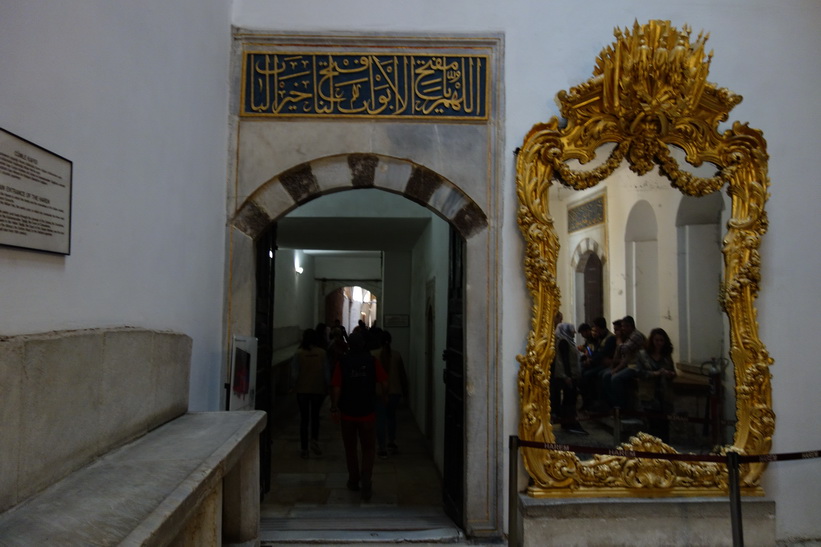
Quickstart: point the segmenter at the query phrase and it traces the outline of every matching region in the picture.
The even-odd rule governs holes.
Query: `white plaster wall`
[[[341,256],[329,257],[318,256],[316,259],[317,264],[316,273],[316,277],[320,278],[337,279],[343,280],[348,279],[352,279],[373,280],[382,278],[382,259],[378,257],[345,257]]]
[[[425,338],[426,328],[425,321],[426,291],[427,283],[433,279],[435,294],[434,339],[432,354],[433,370],[432,376],[434,417],[433,421],[432,448],[434,459],[439,469],[443,470],[444,446],[443,442],[444,412],[444,385],[442,378],[444,363],[441,357],[446,345],[447,325],[447,310],[449,225],[440,218],[433,216],[430,224],[420,237],[413,251],[411,293],[411,324],[412,348],[408,369],[410,389],[410,404],[414,415],[421,430],[425,430],[426,388]]]
[[[193,337],[190,408],[215,410],[218,406],[222,349],[222,327],[228,75],[230,47],[230,7],[222,0],[119,2],[96,0],[57,2],[36,0],[1,3],[0,15],[0,126],[73,161],[71,256],[51,255],[0,247],[0,333],[8,334],[123,325],[178,331]]]
[[[383,300],[379,304],[378,310],[380,327],[390,332],[392,339],[392,348],[400,352],[407,370],[411,354],[423,350],[416,341],[412,346],[412,341],[410,325],[403,327],[394,327],[386,325],[384,318],[385,314],[410,316],[411,310],[412,255],[410,251],[386,251],[384,255],[385,261],[384,271]],[[424,209],[419,206],[415,206],[420,209]]]
[[[313,256],[305,254],[298,250],[280,249],[275,252],[275,287],[274,310],[274,328],[294,326],[298,327],[300,331],[314,327],[318,321],[316,317],[317,301],[315,260]],[[303,273],[295,272],[295,257],[298,253]]]
[[[731,120],[749,121],[751,126],[762,129],[769,144],[772,197],[769,203],[770,230],[763,244],[762,294],[758,302],[761,337],[775,359],[773,397],[777,420],[774,451],[783,451],[821,448],[821,429],[806,427],[810,415],[821,412],[819,399],[821,339],[813,333],[819,301],[815,274],[821,267],[821,259],[799,234],[817,234],[821,224],[817,211],[821,190],[816,181],[820,157],[813,149],[821,139],[821,109],[816,98],[821,81],[816,52],[821,51],[821,4],[814,0],[779,2],[772,0],[716,0],[708,2],[637,0],[591,0],[582,7],[574,2],[519,0],[504,3],[491,0],[420,1],[403,5],[372,0],[353,0],[342,4],[328,0],[308,0],[275,10],[266,0],[236,0],[233,9],[233,24],[248,28],[319,32],[334,31],[425,33],[505,32],[505,143],[504,221],[502,251],[504,294],[501,346],[505,436],[516,431],[518,420],[515,355],[524,350],[529,304],[521,272],[523,242],[515,222],[516,202],[514,187],[512,153],[533,124],[559,114],[554,102],[555,93],[589,79],[597,53],[614,40],[612,29],[653,18],[670,19],[678,26],[685,24],[710,33],[709,48],[715,49],[710,80],[744,95],[745,100],[729,115]],[[778,538],[821,537],[821,522],[813,516],[821,501],[821,491],[810,487],[821,475],[818,460],[773,465],[765,478],[766,493],[778,502]]]

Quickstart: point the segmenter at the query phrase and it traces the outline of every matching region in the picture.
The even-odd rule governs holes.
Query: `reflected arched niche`
[[[722,256],[721,251],[722,217],[726,210],[720,191],[703,197],[683,196],[677,212],[676,225],[678,253],[679,319],[679,358],[681,362],[697,365],[714,357],[726,354],[727,350],[724,315],[718,300],[722,275]]]
[[[658,296],[660,292],[658,270],[659,251],[658,246],[658,226],[652,206],[646,200],[636,202],[630,212],[625,230],[626,313],[634,317],[639,328],[649,333],[650,328],[659,324],[659,315]]]

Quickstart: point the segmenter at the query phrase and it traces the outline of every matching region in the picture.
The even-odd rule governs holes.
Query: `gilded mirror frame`
[[[718,128],[742,97],[707,81],[712,54],[704,52],[708,36],[701,33],[692,41],[689,27],[679,30],[664,20],[615,30],[616,41],[598,55],[592,79],[557,95],[562,118],[533,125],[517,155],[516,180],[519,203],[518,223],[526,244],[524,267],[527,286],[533,300],[531,328],[525,354],[519,356],[520,436],[524,440],[555,443],[550,417],[550,367],[555,351],[554,318],[561,302],[556,274],[559,243],[549,210],[548,191],[554,181],[577,190],[591,188],[609,176],[626,159],[631,170],[641,176],[657,166],[675,188],[689,196],[702,196],[726,188],[733,204],[723,241],[724,274],[718,299],[730,322],[730,354],[735,374],[736,426],[733,444],[714,449],[717,453],[766,454],[770,451],[775,422],[771,399],[770,368],[773,362],[759,337],[754,302],[760,287],[760,241],[768,226],[766,213],[768,156],[762,132],[738,122],[721,134]],[[571,452],[556,452],[524,447],[521,455],[532,482],[527,492],[532,496],[634,496],[641,497],[718,495],[728,490],[727,466],[718,463],[637,459],[603,455],[582,462]],[[623,449],[675,454],[673,448],[647,433],[640,433],[618,447]],[[716,176],[702,179],[680,168],[669,149],[671,145],[685,150],[687,163],[698,166],[707,161],[717,166]],[[762,494],[760,479],[766,464],[760,463],[741,466],[742,490],[748,494]],[[590,162],[601,145],[616,144],[605,162],[589,171],[571,170],[568,161]]]

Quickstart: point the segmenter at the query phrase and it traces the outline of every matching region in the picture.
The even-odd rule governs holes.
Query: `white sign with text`
[[[71,202],[72,186],[72,162],[0,128],[0,244],[68,255],[70,251]]]

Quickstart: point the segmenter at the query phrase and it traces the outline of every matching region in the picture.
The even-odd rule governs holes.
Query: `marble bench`
[[[223,542],[253,545],[259,538],[259,515],[258,436],[265,423],[265,412],[218,412],[186,414],[107,454],[89,465],[78,470],[0,516],[0,546],[56,545],[219,545]]]
[[[259,541],[259,436],[267,416],[261,412],[187,412],[192,339],[183,334],[129,327],[117,327],[8,336],[0,336],[0,546],[33,545],[257,545]]]

